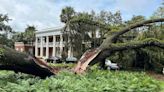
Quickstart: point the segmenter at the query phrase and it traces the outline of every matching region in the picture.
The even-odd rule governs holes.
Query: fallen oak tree
[[[156,46],[162,48],[164,48],[164,42],[156,39],[147,39],[143,41],[134,42],[128,43],[115,43],[115,41],[117,38],[119,36],[131,30],[132,29],[142,26],[146,24],[158,22],[164,22],[164,18],[159,18],[161,19],[154,19],[145,21],[131,25],[120,31],[116,34],[104,40],[102,44],[98,48],[86,51],[79,61],[74,70],[75,73],[81,73],[85,71],[88,64],[94,64],[98,62],[98,61],[102,61],[112,53],[116,51],[124,50],[129,49],[141,48],[149,46]],[[0,70],[12,70],[16,72],[21,72],[38,76],[44,78],[48,76],[54,75],[60,70],[54,67],[49,66],[46,62],[40,60],[40,59],[30,56],[29,55],[24,53],[18,52],[5,46],[1,45],[0,46]]]
[[[84,53],[78,63],[74,69],[74,72],[77,73],[83,73],[86,69],[89,63],[90,64],[92,65],[98,62],[100,62],[100,61],[105,63],[106,56],[107,57],[111,55],[109,54],[111,54],[115,51],[127,50],[128,49],[143,48],[149,46],[156,46],[162,48],[164,48],[164,41],[162,41],[155,39],[146,39],[143,41],[132,42],[130,43],[131,42],[125,43],[115,43],[118,37],[122,35],[127,32],[131,31],[131,29],[134,29],[138,27],[145,26],[147,24],[159,22],[164,22],[164,18],[161,18],[157,19],[153,19],[139,22],[135,24],[133,24],[119,31],[115,34],[109,37],[107,37],[99,47],[93,50],[88,50],[87,53],[89,54]],[[87,56],[88,54],[89,56],[89,57]],[[94,53],[95,52],[97,53]]]

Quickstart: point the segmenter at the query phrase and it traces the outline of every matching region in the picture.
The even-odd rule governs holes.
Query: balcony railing
[[[41,43],[37,43],[37,44],[40,48],[41,44]]]
[[[55,44],[56,46],[60,46],[60,42],[56,42]]]
[[[63,47],[65,42],[60,43],[62,42],[55,42],[55,44],[54,44],[56,47],[60,47],[61,44]],[[53,47],[53,43],[54,42],[49,42],[48,45],[49,46]],[[43,42],[43,47],[46,47],[46,42]],[[37,43],[37,46],[40,47],[41,47],[41,43]]]
[[[53,42],[49,42],[48,44],[49,46],[53,46]]]

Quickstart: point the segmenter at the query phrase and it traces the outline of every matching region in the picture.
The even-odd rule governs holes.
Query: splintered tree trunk
[[[49,66],[44,62],[34,57],[28,55],[24,53],[18,52],[5,46],[1,45],[0,46],[0,70],[12,70],[16,72],[20,72],[34,75],[39,76],[43,78],[47,77],[45,76],[50,76],[55,74],[58,71],[54,68]]]

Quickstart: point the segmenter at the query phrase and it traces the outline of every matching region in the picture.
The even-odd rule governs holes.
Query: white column
[[[46,58],[50,57],[49,56],[49,38],[50,37],[46,36]]]
[[[68,58],[72,56],[71,51],[72,53],[71,47],[71,45],[68,49]]]
[[[69,44],[68,51],[68,58],[72,57],[71,56],[71,46]],[[70,43],[70,38],[68,38],[68,42]]]
[[[41,40],[40,45],[40,56],[43,57],[43,37],[40,37]]]
[[[60,56],[62,56],[63,48],[63,37],[61,33],[60,38]]]
[[[35,55],[37,58],[38,54],[38,38],[36,36],[35,41]]]
[[[57,55],[56,54],[56,36],[54,34],[53,39],[53,56]]]

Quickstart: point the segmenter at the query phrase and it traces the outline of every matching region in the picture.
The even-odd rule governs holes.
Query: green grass
[[[162,85],[164,85],[164,82],[160,82],[150,77],[143,72],[135,72],[115,71],[117,72],[111,71],[93,70],[89,70],[86,74],[80,75],[76,75],[70,72],[66,72],[66,71],[60,73],[56,76],[53,76],[45,79],[41,79],[38,77],[34,77],[29,75],[18,73],[20,74],[15,74],[14,72],[2,71],[0,71],[0,92],[48,92],[163,92],[162,89]]]

